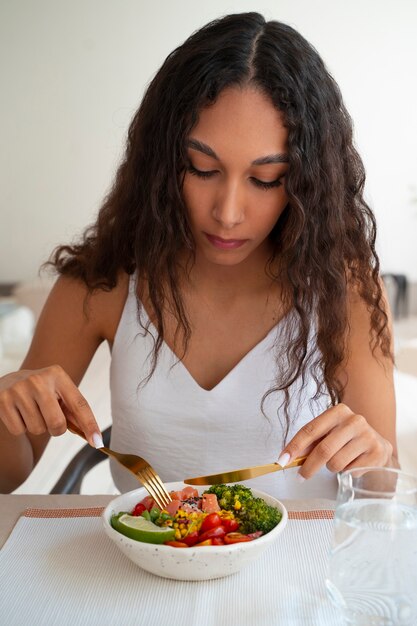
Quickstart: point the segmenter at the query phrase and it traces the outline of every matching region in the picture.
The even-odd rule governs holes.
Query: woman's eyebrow
[[[251,162],[251,165],[261,165],[279,163],[288,163],[289,159],[287,154],[283,153],[276,153],[260,157]],[[212,148],[203,142],[193,138],[189,138],[186,142],[186,146],[190,148],[206,154],[206,155],[219,161],[219,158]]]
[[[217,160],[221,160],[219,158],[213,150],[206,144],[200,141],[195,139],[189,138],[186,142],[186,146],[192,149],[196,150],[205,154],[208,156],[213,158]]]
[[[275,153],[277,154],[272,154],[261,157],[256,159],[252,161],[251,165],[261,165],[275,163],[288,163],[289,161],[288,155],[284,153]]]

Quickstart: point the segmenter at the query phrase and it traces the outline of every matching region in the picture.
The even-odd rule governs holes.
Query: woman
[[[2,491],[12,491],[27,477],[42,454],[49,437],[65,433],[67,418],[77,422],[92,445],[100,445],[100,433],[93,413],[77,388],[100,342],[107,341],[111,347],[112,447],[141,454],[168,480],[273,461],[286,465],[294,456],[309,453],[303,468],[259,478],[250,484],[286,498],[304,494],[334,496],[335,472],[357,465],[396,465],[395,408],[388,309],[378,274],[379,265],[374,246],[376,230],[373,214],[363,199],[364,168],[352,142],[352,127],[338,88],[315,50],[293,28],[277,22],[267,22],[257,13],[230,15],[203,27],[168,57],[149,87],[129,130],[125,158],[96,221],[78,245],[58,247],[51,262],[60,276],[47,301],[22,369],[0,379]],[[115,483],[122,492],[137,485],[122,468],[112,467]]]

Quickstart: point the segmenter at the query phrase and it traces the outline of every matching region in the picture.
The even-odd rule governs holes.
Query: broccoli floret
[[[229,485],[220,484],[211,486],[205,493],[211,493],[216,495],[220,508],[228,510],[235,510],[235,505],[238,501],[242,504],[253,497],[251,490],[247,487],[239,484]]]
[[[280,511],[276,508],[267,504],[263,499],[254,497],[250,488],[240,484],[228,485],[212,485],[205,493],[212,493],[216,495],[219,504],[222,509],[231,510],[239,522],[239,531],[246,534],[259,531],[265,534],[271,530],[280,522],[282,515]]]
[[[280,521],[282,516],[281,512],[276,508],[267,504],[265,501],[260,498],[253,498],[246,501],[240,510],[235,511],[235,515],[240,521],[239,531],[243,533],[248,534],[257,531],[261,531],[265,534],[272,530]]]

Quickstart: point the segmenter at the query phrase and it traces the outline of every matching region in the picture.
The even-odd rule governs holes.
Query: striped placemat
[[[68,518],[91,517],[100,517],[105,507],[91,507],[89,508],[79,508],[57,509],[52,509],[30,508],[26,509],[22,515],[25,517],[34,518],[40,518],[44,519],[51,518]]]
[[[24,512],[22,516],[34,518],[59,518],[94,517],[100,517],[105,507],[91,507],[89,508],[53,509],[28,508]],[[333,519],[334,515],[334,511],[330,510],[318,510],[302,511],[292,511],[288,512],[288,518],[292,520]]]
[[[88,508],[49,509],[29,508],[21,516],[0,552],[0,623],[9,626],[20,626],[27,623],[43,626],[224,626],[342,626],[341,618],[328,600],[324,585],[333,526],[333,510],[291,511],[286,528],[275,543],[256,561],[235,574],[220,579],[197,582],[179,581],[161,578],[148,573],[130,561],[107,536],[100,518],[103,507]]]

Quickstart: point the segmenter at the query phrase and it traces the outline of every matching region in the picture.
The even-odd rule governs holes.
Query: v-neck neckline
[[[291,313],[286,313],[267,333],[264,337],[247,352],[225,375],[215,386],[210,389],[206,389],[201,386],[181,360],[171,348],[165,340],[163,340],[161,346],[175,361],[175,367],[179,367],[194,386],[201,392],[207,394],[213,394],[220,387],[241,367],[244,362],[252,356],[254,352],[258,350],[271,336],[274,332],[276,333],[279,327],[290,314]],[[141,309],[145,318],[145,327],[152,329],[152,333],[157,337],[158,335],[158,331],[150,319],[145,307],[140,300]]]

